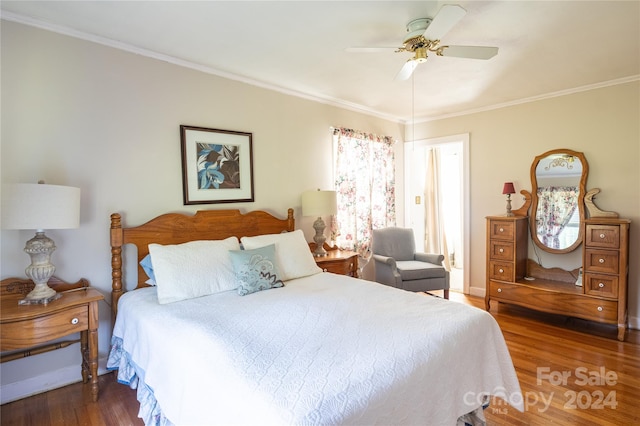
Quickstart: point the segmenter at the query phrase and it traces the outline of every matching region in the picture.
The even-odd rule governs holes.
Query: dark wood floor
[[[538,313],[524,309],[493,302],[491,312],[499,323],[512,356],[525,398],[526,412],[519,412],[503,401],[496,398],[485,412],[488,425],[625,425],[640,424],[640,331],[629,331],[626,343],[615,340],[616,330],[583,321]],[[112,373],[100,377],[100,396],[98,402],[92,403],[88,385],[76,384],[0,406],[0,421],[2,426],[19,425],[63,425],[67,426],[80,425],[142,425],[137,416],[139,406],[134,391],[116,382]],[[452,293],[450,299],[483,308],[484,303],[482,299]]]

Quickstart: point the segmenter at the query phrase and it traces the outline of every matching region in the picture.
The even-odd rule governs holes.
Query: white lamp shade
[[[2,184],[2,190],[1,221],[3,229],[62,229],[75,228],[79,227],[80,205],[80,188],[45,184]]]
[[[302,216],[315,216],[332,215],[337,213],[337,206],[336,191],[322,191],[319,190],[315,191],[307,191],[302,194]]]

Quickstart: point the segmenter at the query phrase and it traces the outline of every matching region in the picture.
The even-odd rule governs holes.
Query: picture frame
[[[252,147],[252,133],[225,130],[184,125],[180,124],[183,190],[183,197],[184,205],[248,202],[254,202],[253,160]]]

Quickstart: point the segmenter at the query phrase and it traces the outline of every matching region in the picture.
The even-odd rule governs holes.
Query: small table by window
[[[328,255],[319,257],[314,256],[317,265],[325,272],[329,272],[346,275],[354,277],[358,277],[358,254],[355,252],[346,250],[342,250],[336,247],[331,247],[325,244],[324,247]],[[312,252],[315,248],[315,243],[310,243],[309,245]]]

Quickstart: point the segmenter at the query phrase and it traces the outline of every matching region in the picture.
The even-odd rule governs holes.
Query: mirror
[[[559,149],[546,152],[536,157],[531,167],[532,195],[532,202],[530,223],[531,233],[534,243],[544,250],[551,253],[566,253],[572,251],[580,245],[583,237],[581,225],[585,217],[584,212],[584,200],[586,183],[588,172],[588,164],[583,153],[565,149]]]

